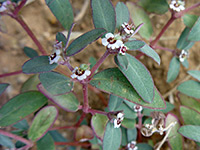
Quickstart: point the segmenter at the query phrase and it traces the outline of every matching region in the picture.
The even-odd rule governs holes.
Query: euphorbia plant
[[[170,112],[174,109],[174,105],[164,100],[155,85],[152,77],[150,73],[143,63],[139,60],[142,55],[152,58],[159,66],[161,62],[160,57],[154,49],[158,49],[171,52],[174,56],[170,63],[167,78],[167,82],[172,82],[178,76],[181,62],[187,69],[189,49],[193,46],[195,42],[200,40],[200,20],[198,16],[186,14],[191,10],[199,7],[200,3],[195,4],[185,9],[185,1],[173,0],[168,4],[166,0],[139,0],[136,4],[128,1],[125,3],[119,1],[114,7],[110,0],[91,0],[91,9],[94,28],[71,41],[69,39],[75,25],[72,6],[68,0],[46,0],[47,5],[61,24],[68,32],[67,38],[60,32],[56,34],[55,42],[52,53],[48,55],[36,37],[23,20],[19,13],[21,9],[25,4],[27,0],[15,1],[7,1],[1,0],[0,15],[6,15],[11,17],[21,24],[22,26],[37,46],[42,55],[39,55],[35,50],[25,47],[24,52],[31,58],[22,66],[22,70],[16,72],[0,75],[0,77],[4,77],[20,73],[29,74],[35,74],[26,81],[22,88],[22,92],[8,101],[0,110],[0,140],[0,144],[6,147],[20,149],[29,149],[36,144],[38,149],[55,149],[55,145],[80,146],[87,149],[102,149],[109,150],[113,149],[146,150],[154,148],[158,150],[161,148],[165,141],[167,141],[171,149],[183,149],[183,136],[200,143],[199,133],[200,123],[193,121],[190,117],[195,115],[195,120],[199,120],[200,115],[199,102],[192,98],[192,104],[190,104],[188,97],[179,93],[177,95],[181,102],[180,111],[183,121],[180,125],[181,118]],[[87,63],[77,66],[73,66],[70,61],[73,56],[81,52],[83,53],[86,47],[97,39],[101,39],[102,44],[105,48],[104,54],[94,63]],[[174,21],[182,17],[186,26],[180,36],[177,43],[177,48],[171,49],[159,46],[158,43],[163,34]],[[196,69],[187,72],[197,80],[190,80],[182,83],[178,86],[178,90],[182,93],[195,98],[200,98],[200,82],[199,84],[200,74]],[[104,111],[91,108],[89,104],[88,91],[89,86],[94,91],[102,91],[110,95],[107,106],[104,109]],[[72,126],[53,127],[58,115],[57,106],[67,112],[75,112],[79,111],[81,115],[77,123]],[[151,37],[153,32],[153,28],[147,13],[164,14],[169,10],[171,13],[171,17],[153,41]],[[103,70],[98,70],[101,65],[109,55],[113,55],[114,60],[116,67]],[[69,142],[57,131],[61,129],[74,129],[74,141]],[[150,137],[154,134],[160,134],[163,138],[162,142],[151,144],[144,143],[144,137]],[[82,85],[83,101],[78,100],[74,84]],[[0,95],[10,85],[6,83],[0,83]],[[34,118],[30,124],[30,127],[24,118],[34,113]],[[90,124],[82,123],[87,116],[91,115]],[[7,132],[5,128],[9,126],[19,129]],[[133,55],[132,51],[139,51],[139,55]],[[10,138],[17,140],[13,145]],[[66,67],[57,68],[62,65]],[[50,101],[54,103],[49,104]]]

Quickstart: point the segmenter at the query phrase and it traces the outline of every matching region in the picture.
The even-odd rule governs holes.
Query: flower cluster
[[[7,10],[9,5],[11,4],[11,1],[7,1],[3,2],[0,2],[0,12],[3,12]]]
[[[177,12],[184,10],[185,9],[184,5],[185,7],[185,2],[181,0],[172,0],[169,6],[170,8],[171,9]]]
[[[123,113],[119,113],[118,112],[117,117],[118,118],[114,119],[114,128],[119,128],[120,127],[122,122],[124,118],[124,114]]]
[[[54,44],[54,51],[49,57],[49,64],[58,63],[58,61],[63,57],[61,56],[62,50],[62,42],[56,42],[58,43]]]
[[[128,150],[138,150],[138,147],[136,145],[136,141],[131,141],[131,143],[127,143],[129,144],[127,146]]]
[[[182,50],[179,56],[179,60],[180,62],[184,62],[185,60],[188,56],[188,52],[184,50]]]
[[[134,107],[134,111],[137,112],[137,113],[142,111],[143,109],[143,107],[139,105],[135,105]]]
[[[131,35],[131,37],[134,32],[133,28],[134,30],[134,26],[131,24],[130,26],[128,23],[124,22],[121,26],[123,30],[122,29],[122,33],[124,31],[127,35]]]
[[[89,66],[85,64],[81,64],[83,65],[80,65],[80,67],[75,67],[73,71],[72,70],[73,74],[71,76],[72,80],[73,79],[77,78],[79,81],[86,79],[88,75],[89,76],[91,73],[90,69],[89,71]]]

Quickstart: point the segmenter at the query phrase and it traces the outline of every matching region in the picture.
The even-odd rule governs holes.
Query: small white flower
[[[102,44],[108,48],[110,48],[114,50],[115,49],[116,49],[120,48],[123,43],[121,40],[117,40],[116,37],[120,35],[113,35],[112,33],[108,33],[104,36],[106,37],[102,39]]]
[[[58,63],[59,59],[61,58],[60,53],[61,55],[61,51],[59,50],[57,50],[47,58],[49,58],[49,64]]]
[[[126,51],[127,51],[127,47],[126,46],[125,47],[123,43],[122,46],[120,48],[119,52],[121,55],[125,55]]]
[[[128,150],[138,150],[138,147],[136,145],[136,141],[131,141],[131,143],[127,143],[129,144],[127,146]]]
[[[184,50],[182,50],[180,55],[179,56],[179,60],[180,62],[184,62],[184,61],[188,56],[188,52]]]
[[[184,10],[185,9],[184,5],[185,7],[185,2],[180,0],[172,0],[169,6],[170,8],[171,9],[178,12]]]
[[[124,114],[120,112],[120,113],[117,114],[117,118],[115,119],[114,120],[114,128],[119,128],[120,127],[122,122],[124,118]]]
[[[88,75],[89,76],[91,73],[91,71],[87,69],[88,70],[82,70],[81,68],[75,67],[73,71],[73,75],[72,73],[71,78],[74,79],[76,78],[80,81],[86,79]]]
[[[131,35],[134,33],[134,30],[132,29],[133,25],[129,25],[129,24],[125,22],[121,25],[123,29],[126,33],[126,34]]]
[[[138,105],[135,105],[134,107],[134,111],[137,112],[141,112],[143,109],[143,107]]]
[[[0,2],[0,12],[2,12],[6,11],[8,6],[11,2],[10,1],[6,1],[4,2]]]

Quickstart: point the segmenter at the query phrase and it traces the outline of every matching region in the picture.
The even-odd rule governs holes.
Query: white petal
[[[121,40],[117,40],[115,44],[117,48],[121,47],[123,43]]]
[[[6,7],[2,5],[0,8],[0,12],[3,12],[8,9]]]
[[[117,118],[123,118],[124,116],[124,114],[120,112],[120,113],[117,114]]]
[[[56,54],[59,55],[61,54],[61,50],[56,50]]]
[[[113,39],[114,37],[115,36],[111,33],[108,33],[104,36],[108,39],[112,37]]]
[[[92,73],[91,72],[90,70],[86,70],[84,74],[87,76],[88,76]]]
[[[136,145],[133,150],[138,150],[138,147]]]
[[[53,59],[55,63],[57,63],[61,57],[62,56],[57,56]]]
[[[117,119],[115,119],[114,122],[114,128],[118,128],[122,125],[120,123],[118,126],[117,122]]]
[[[111,48],[113,44],[108,44],[107,47],[110,48]]]
[[[72,74],[71,77],[73,79],[77,78],[77,75],[76,74]]]
[[[132,144],[136,145],[136,141],[131,141],[131,145]]]
[[[78,70],[78,67],[75,67],[73,71],[71,72],[73,73],[77,72],[75,71]]]
[[[102,45],[107,46],[109,43],[106,38],[103,38],[102,41]]]

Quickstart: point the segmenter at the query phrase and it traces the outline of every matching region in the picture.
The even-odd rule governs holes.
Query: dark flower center
[[[117,121],[117,125],[120,125],[121,124],[121,120],[119,118]]]
[[[130,144],[130,148],[134,149],[135,147],[135,145],[134,144]]]
[[[56,53],[54,53],[50,55],[50,59],[52,60],[57,56]]]
[[[111,37],[108,39],[106,40],[111,44],[113,44],[117,41],[113,38]]]
[[[83,75],[85,72],[85,70],[81,70],[80,68],[76,70],[75,74],[79,76]]]

